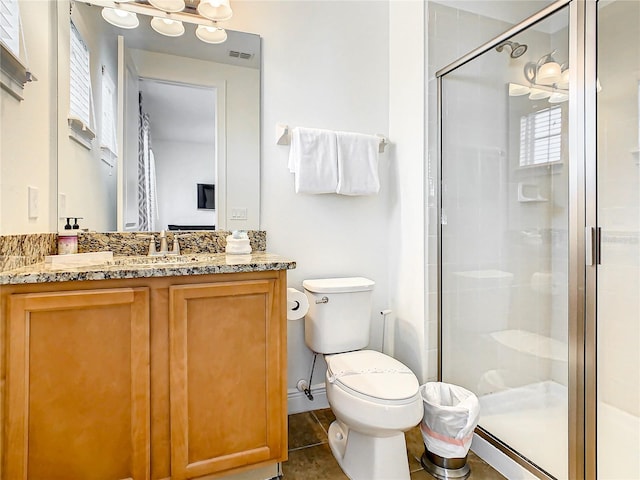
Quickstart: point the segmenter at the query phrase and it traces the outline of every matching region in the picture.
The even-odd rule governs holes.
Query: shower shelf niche
[[[499,343],[517,351],[525,353],[541,358],[564,362],[568,361],[568,348],[567,344],[552,338],[532,332],[516,329],[493,332],[489,335]]]
[[[549,200],[541,196],[540,189],[539,185],[532,184],[528,184],[523,182],[519,182],[517,188],[517,196],[518,202],[524,203],[529,202],[545,202]]]

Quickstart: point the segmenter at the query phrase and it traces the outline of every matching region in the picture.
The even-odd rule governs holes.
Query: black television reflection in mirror
[[[197,208],[200,209],[211,210],[215,210],[215,184],[197,184]]]

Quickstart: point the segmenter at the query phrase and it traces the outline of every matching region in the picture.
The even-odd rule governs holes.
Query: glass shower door
[[[562,74],[569,66],[568,11],[566,7],[514,37],[500,48],[489,50],[441,76],[441,83],[441,324],[442,380],[462,386],[477,394],[481,404],[480,427],[556,478],[568,478],[568,220],[569,216],[568,81]]]
[[[640,1],[617,0],[609,2],[598,2],[598,55],[597,74],[599,81],[597,97],[597,192],[597,210],[598,224],[601,228],[601,261],[597,274],[597,422],[597,471],[599,480],[639,479],[640,475],[640,160]]]

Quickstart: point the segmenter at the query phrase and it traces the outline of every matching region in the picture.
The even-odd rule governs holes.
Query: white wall
[[[437,362],[434,355],[428,359],[427,336],[436,336],[437,317],[425,317],[426,307],[426,256],[425,247],[426,209],[424,185],[425,181],[425,140],[426,135],[425,112],[425,5],[420,1],[394,1],[389,4],[390,43],[389,86],[389,137],[393,140],[390,149],[389,183],[391,192],[389,211],[390,304],[395,312],[388,319],[396,322],[393,331],[394,346],[393,355],[406,364],[416,373],[421,383],[435,378]]]
[[[215,157],[214,144],[157,140],[153,140],[153,147],[156,169],[159,220],[157,229],[167,229],[169,224],[193,225],[216,225],[216,210],[197,210],[197,183],[215,184]],[[185,168],[185,159],[189,159],[188,168]]]
[[[56,89],[56,40],[57,30],[53,5],[49,1],[21,0],[19,5],[29,61],[22,55],[22,60],[38,80],[25,84],[23,101],[17,100],[4,90],[0,90],[1,113],[0,126],[0,234],[46,232],[55,229],[56,141],[55,135]],[[29,219],[28,215],[28,185],[38,188],[38,217]]]
[[[396,310],[401,326],[395,342],[407,352],[405,360],[422,377],[424,320],[421,282],[423,282],[421,223],[424,217],[421,201],[422,167],[421,113],[423,85],[420,80],[421,50],[400,52],[403,42],[421,42],[421,2],[408,2],[394,10],[393,28],[389,26],[390,7],[387,2],[332,2],[242,1],[234,3],[234,16],[228,27],[260,33],[263,39],[263,51],[262,228],[268,232],[268,249],[297,260],[297,268],[289,273],[289,286],[300,288],[305,278],[362,275],[376,281],[373,304],[371,347],[381,349],[381,309],[390,308]],[[293,177],[287,170],[288,147],[275,145],[275,126],[277,122],[302,126],[388,135],[393,145],[380,159],[381,190],[377,196],[363,197],[294,194]],[[294,389],[297,379],[308,378],[311,354],[304,344],[303,321],[289,322],[289,387]],[[391,114],[390,86],[400,87],[403,67],[412,72],[405,92],[394,99],[395,111]],[[317,367],[313,383],[323,382],[323,369]],[[414,32],[415,37],[400,31],[404,20],[410,21],[407,31]],[[390,78],[391,56],[397,72]],[[395,39],[392,54],[390,48],[392,31]],[[415,286],[414,297],[406,285]]]

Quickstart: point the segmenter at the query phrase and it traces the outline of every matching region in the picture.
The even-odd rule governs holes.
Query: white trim
[[[288,415],[311,411],[319,409],[330,408],[326,394],[326,389],[324,383],[312,385],[311,391],[314,398],[313,402],[308,399],[304,393],[294,388],[288,389],[287,395],[288,397]]]
[[[474,433],[471,450],[497,471],[510,480],[537,480],[537,477],[478,435]]]
[[[83,146],[89,150],[91,150],[92,146],[92,141],[96,135],[90,127],[86,125],[78,118],[70,116],[68,119],[69,131],[69,137],[73,139]]]
[[[23,94],[24,85],[29,82],[37,80],[19,58],[0,40],[0,83],[1,87],[18,100],[24,100]]]

